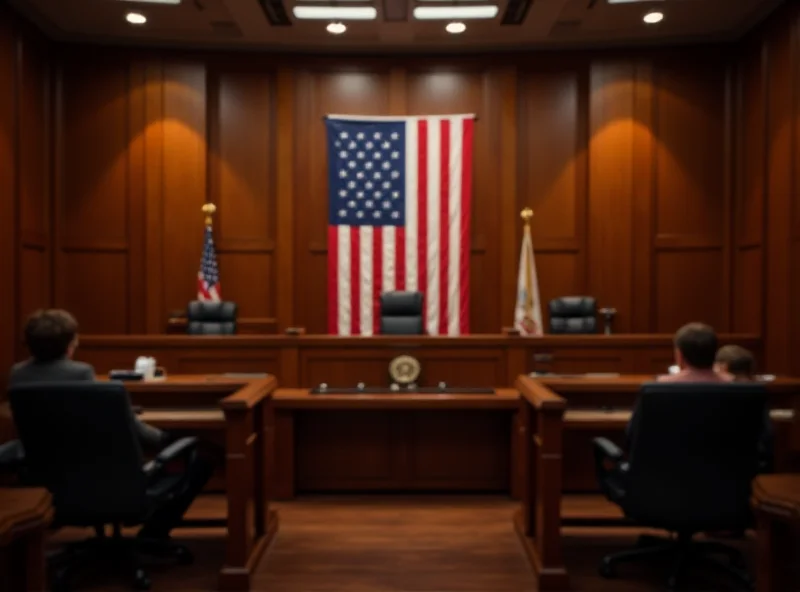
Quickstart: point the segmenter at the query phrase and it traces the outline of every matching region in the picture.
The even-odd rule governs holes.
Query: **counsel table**
[[[398,394],[310,394],[308,389],[279,389],[274,393],[276,447],[275,452],[275,497],[285,499],[293,497],[296,491],[366,491],[395,490],[506,491],[513,490],[516,473],[512,470],[512,428],[519,405],[519,395],[514,389],[494,389],[488,394]]]
[[[165,429],[195,431],[224,431],[225,449],[225,485],[228,504],[226,521],[227,533],[225,561],[219,576],[220,590],[248,590],[252,573],[278,529],[278,515],[268,507],[267,484],[271,476],[268,452],[272,449],[271,412],[271,396],[278,383],[273,376],[262,378],[204,375],[183,375],[155,381],[126,383],[134,405],[143,406],[142,420]]]
[[[569,582],[562,554],[560,529],[564,522],[561,517],[561,499],[568,477],[580,482],[592,479],[586,490],[597,491],[591,454],[590,439],[600,435],[610,435],[619,441],[631,415],[631,409],[570,409],[572,401],[591,400],[602,393],[609,394],[618,404],[633,403],[641,383],[653,380],[653,376],[625,376],[598,378],[576,377],[571,378],[545,377],[532,378],[524,375],[518,378],[516,386],[522,397],[518,446],[520,463],[524,471],[521,480],[521,508],[514,518],[515,527],[536,574],[540,588],[550,590],[568,590]],[[772,402],[791,403],[795,409],[773,409],[771,414],[776,430],[776,464],[787,461],[791,448],[789,442],[791,421],[800,410],[800,380],[788,378],[767,383]]]

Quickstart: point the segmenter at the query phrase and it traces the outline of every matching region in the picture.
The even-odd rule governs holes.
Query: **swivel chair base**
[[[701,563],[714,567],[735,579],[743,590],[753,590],[753,581],[747,572],[742,554],[734,548],[715,541],[692,541],[692,535],[679,535],[674,539],[669,539],[644,535],[639,538],[636,548],[607,555],[603,558],[599,568],[600,575],[605,578],[614,578],[617,574],[616,565],[623,563],[660,555],[672,555],[675,559],[675,563],[667,583],[669,591],[678,590],[682,583],[686,570],[690,563]],[[725,561],[719,560],[715,555],[724,557]]]
[[[69,543],[65,549],[48,558],[48,562],[53,570],[51,588],[53,592],[69,592],[71,580],[77,571],[88,563],[96,561],[112,563],[129,573],[135,590],[149,590],[151,586],[150,579],[138,560],[141,555],[175,560],[178,564],[189,565],[195,560],[189,549],[168,539],[151,539],[139,537],[123,537],[118,526],[114,526],[114,536],[105,536],[102,528],[97,528],[97,536],[74,543]]]

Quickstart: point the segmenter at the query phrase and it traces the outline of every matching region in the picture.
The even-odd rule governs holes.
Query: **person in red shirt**
[[[660,376],[656,379],[660,382],[728,382],[732,379],[728,374],[717,372],[714,368],[718,346],[717,336],[713,328],[703,323],[689,323],[680,328],[676,333],[674,339],[674,352],[675,362],[679,369],[678,373]]]

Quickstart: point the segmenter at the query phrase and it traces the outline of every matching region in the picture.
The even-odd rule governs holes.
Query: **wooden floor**
[[[510,518],[517,505],[501,497],[397,497],[372,496],[343,498],[310,498],[278,505],[282,525],[277,539],[260,564],[253,589],[262,592],[530,592],[535,590],[532,574],[514,532]],[[663,589],[664,575],[669,564],[635,566],[622,570],[623,579],[607,582],[596,575],[597,563],[604,554],[633,545],[639,531],[628,528],[570,527],[564,529],[566,563],[572,577],[573,590],[605,592],[657,591]],[[154,589],[173,592],[215,590],[216,575],[223,558],[223,529],[182,529],[175,534],[195,552],[197,560],[193,566],[155,566],[150,569]],[[209,496],[199,500],[191,510],[192,517],[220,516],[224,511],[222,499]],[[126,590],[111,577],[99,574],[75,582],[83,589]],[[692,592],[727,592],[726,580],[708,579],[701,571],[693,581]],[[565,514],[583,513],[597,501],[566,501]],[[81,535],[82,531],[60,531],[52,544]],[[750,555],[753,541],[743,541],[736,544]]]

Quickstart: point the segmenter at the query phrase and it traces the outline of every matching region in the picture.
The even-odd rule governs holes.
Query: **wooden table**
[[[784,592],[791,589],[791,583],[787,579],[786,569],[789,565],[796,567],[798,558],[790,555],[792,549],[798,549],[797,536],[800,531],[800,474],[773,474],[756,477],[753,488],[753,504],[758,522],[757,545],[757,592]],[[792,541],[792,529],[796,537]]]
[[[269,510],[267,485],[272,477],[270,454],[273,444],[271,396],[278,383],[274,377],[258,378],[209,375],[178,375],[155,381],[126,383],[133,403],[144,408],[141,419],[158,427],[186,432],[210,431],[224,434],[225,456],[225,487],[228,505],[225,523],[227,530],[225,561],[219,576],[220,590],[249,590],[252,575],[260,559],[278,530],[278,514]]]
[[[536,574],[541,590],[567,590],[570,584],[563,559],[560,530],[565,521],[561,515],[562,494],[566,491],[598,491],[590,439],[604,435],[624,445],[624,430],[631,416],[631,408],[588,409],[570,408],[573,403],[586,405],[597,404],[603,393],[618,404],[633,403],[642,383],[653,379],[646,376],[539,378],[520,376],[515,384],[522,398],[517,448],[521,472],[521,507],[514,517],[515,528]],[[771,414],[776,430],[776,465],[789,458],[792,420],[800,411],[789,409],[772,409]],[[771,397],[774,402],[793,402],[800,410],[799,380],[784,379],[769,383]]]
[[[5,590],[38,592],[46,589],[45,540],[45,532],[53,517],[50,492],[40,488],[1,488],[0,493],[0,589]]]
[[[593,376],[589,375],[568,378],[553,376],[536,377],[538,382],[566,401],[566,408],[562,452],[564,458],[563,491],[570,493],[594,493],[598,492],[591,441],[595,437],[605,437],[621,446],[625,445],[624,427],[627,423],[627,414],[635,402],[642,383],[653,380],[654,376],[644,375]],[[778,472],[787,472],[792,469],[790,424],[785,413],[775,415],[775,467]],[[774,381],[766,383],[770,399],[770,406],[774,409],[791,409],[795,400],[800,401],[800,379],[780,377]]]
[[[514,389],[494,389],[488,394],[359,394],[310,394],[308,389],[278,389],[272,398],[275,411],[275,498],[290,499],[298,492],[370,491],[515,491],[517,476],[513,454],[512,435],[519,407],[519,395]]]

